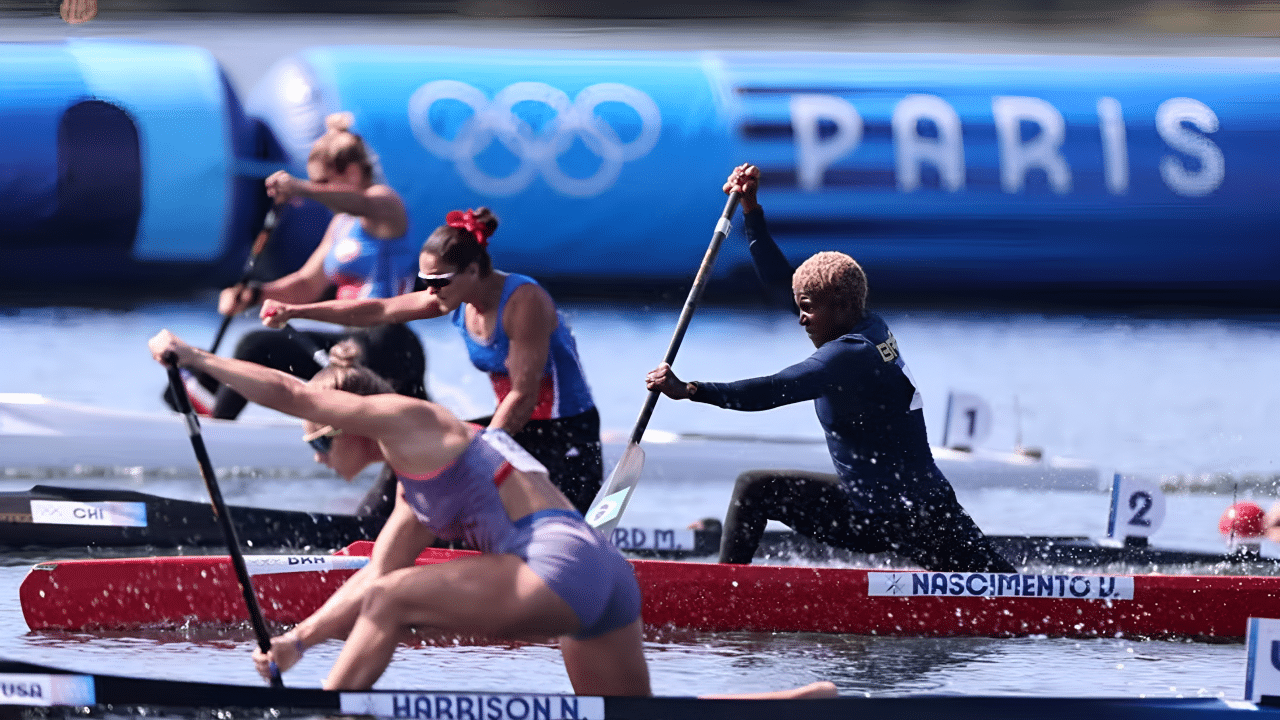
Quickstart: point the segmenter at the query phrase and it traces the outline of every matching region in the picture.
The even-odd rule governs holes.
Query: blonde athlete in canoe
[[[349,479],[374,462],[387,462],[400,478],[395,507],[376,542],[369,564],[353,575],[318,611],[273,641],[270,653],[255,650],[254,661],[264,675],[273,660],[282,671],[294,666],[308,647],[332,638],[347,641],[324,684],[327,689],[369,689],[388,666],[396,646],[415,626],[502,639],[557,638],[574,692],[589,695],[650,695],[649,675],[643,652],[639,589],[630,564],[575,509],[549,481],[544,468],[500,429],[485,430],[460,420],[440,405],[395,393],[383,379],[355,362],[360,349],[348,340],[331,350],[332,363],[305,383],[280,371],[195,349],[165,329],[148,342],[157,362],[172,352],[181,366],[210,374],[257,403],[304,419],[305,439],[317,450],[317,459]],[[415,558],[437,538],[465,541],[482,552],[442,564],[415,566]],[[818,683],[770,697],[829,696],[835,692],[831,683]]]
[[[401,195],[380,179],[373,151],[352,128],[354,117],[347,111],[326,116],[326,132],[313,143],[307,162],[308,179],[295,177],[281,169],[265,179],[266,193],[279,205],[297,204],[310,198],[334,212],[321,241],[301,268],[264,284],[234,285],[220,292],[217,309],[222,316],[238,315],[260,300],[300,303],[335,296],[341,298],[390,297],[413,291],[417,269],[418,243],[411,232],[410,221]],[[320,348],[327,349],[349,336],[363,346],[370,368],[389,380],[400,393],[429,400],[425,386],[426,354],[417,335],[405,324],[388,323],[373,327],[300,331]],[[308,350],[282,332],[262,329],[242,336],[233,355],[307,379],[320,369]],[[209,414],[218,419],[236,419],[246,406],[246,399],[230,388],[219,387]],[[385,510],[373,510],[372,514],[385,514]]]

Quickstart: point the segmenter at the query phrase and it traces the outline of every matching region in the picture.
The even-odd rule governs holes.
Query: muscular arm
[[[341,220],[334,218],[330,223],[320,243],[302,267],[295,271],[261,286],[260,299],[285,303],[306,303],[318,299],[330,285],[323,269],[323,262],[332,244],[335,224]],[[218,300],[219,312],[224,315],[238,314],[253,302],[253,297],[242,284],[223,289]]]
[[[437,297],[427,291],[419,291],[388,298],[372,298],[353,300],[334,300],[307,304],[286,306],[275,321],[267,324],[278,326],[288,319],[296,318],[311,319],[345,325],[362,327],[441,317],[446,311]],[[266,313],[271,310],[264,307],[264,319],[269,319]]]
[[[432,432],[442,433],[449,428],[435,406],[394,393],[366,396],[330,389],[313,387],[288,374],[254,363],[216,355],[179,343],[166,345],[163,333],[152,340],[152,352],[159,359],[167,349],[178,353],[181,364],[214,377],[251,401],[293,416],[342,429],[351,433],[378,440],[391,450],[414,447],[416,433]]]
[[[285,173],[278,173],[266,179],[269,193],[274,191],[278,201],[299,196],[314,199],[336,213],[342,213],[362,218],[366,232],[377,238],[393,238],[401,236],[407,231],[408,223],[407,213],[399,195],[387,185],[375,184],[365,187],[336,181],[320,183],[290,176]]]
[[[536,285],[525,284],[514,291],[504,311],[502,323],[510,341],[506,365],[513,388],[495,410],[490,426],[502,429],[513,435],[525,426],[536,406],[550,347],[550,337],[559,323],[554,304],[547,292]]]
[[[331,283],[324,273],[323,264],[332,244],[335,223],[340,221],[335,218],[330,223],[320,243],[302,266],[298,270],[262,285],[262,299],[268,299],[286,303],[305,303],[313,301],[321,296]]]
[[[696,382],[697,391],[688,399],[728,409],[744,411],[757,411],[770,409],[798,402],[816,399],[824,393],[828,385],[829,369],[818,352],[805,360],[772,375],[725,383]]]

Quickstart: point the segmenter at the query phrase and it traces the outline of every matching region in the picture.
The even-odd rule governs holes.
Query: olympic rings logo
[[[615,184],[625,163],[647,155],[656,145],[662,127],[658,105],[643,91],[618,83],[602,83],[583,88],[571,102],[567,93],[541,82],[518,82],[503,89],[490,101],[481,90],[457,80],[439,80],[426,83],[413,93],[407,107],[413,136],[432,154],[453,164],[470,189],[490,196],[510,196],[525,190],[539,173],[555,191],[567,196],[583,198],[599,195]],[[640,131],[635,138],[623,143],[614,127],[596,112],[599,106],[610,101],[626,105],[640,117]],[[435,103],[446,100],[460,101],[473,113],[459,124],[452,139],[444,137],[434,129],[430,114]],[[599,161],[592,174],[582,177],[566,173],[559,160],[573,145],[577,138]],[[496,142],[518,160],[518,166],[506,175],[490,174],[480,167],[480,156]],[[538,103],[551,110],[552,119],[537,129],[515,111],[518,103]]]

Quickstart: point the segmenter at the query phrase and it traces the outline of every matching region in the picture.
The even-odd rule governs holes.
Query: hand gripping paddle
[[[189,402],[178,367],[176,356],[171,353],[164,357],[168,373],[170,388],[179,406],[179,410],[185,417],[190,440],[209,494],[214,513],[222,529],[236,576],[241,588],[259,648],[265,653],[271,650],[271,638],[259,605],[233,523],[219,487],[213,467],[203,440],[197,415]],[[273,663],[271,682],[272,687],[283,687],[283,682],[277,667]]]

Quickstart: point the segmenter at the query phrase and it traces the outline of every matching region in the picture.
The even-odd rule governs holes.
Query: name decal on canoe
[[[1113,576],[1058,574],[944,573],[940,572],[868,572],[868,596],[920,597],[928,596],[977,597],[1005,597],[1132,600],[1134,596],[1134,580],[1132,576]]]
[[[695,532],[690,529],[634,528],[620,527],[613,530],[611,538],[612,543],[620,550],[683,551],[691,551],[695,549]]]
[[[132,502],[112,501],[90,502],[60,501],[30,499],[32,523],[46,524],[128,527],[147,527],[146,503],[142,502]]]
[[[95,703],[95,688],[92,676],[53,674],[0,673],[0,705],[18,705],[48,707],[56,705],[91,705]]]
[[[357,570],[368,564],[370,558],[361,556],[329,555],[254,555],[245,557],[246,567],[251,575],[262,575],[304,572],[323,572],[335,570]]]
[[[340,705],[343,714],[361,714],[382,717],[438,720],[605,720],[604,698],[566,695],[464,693],[342,693]]]

